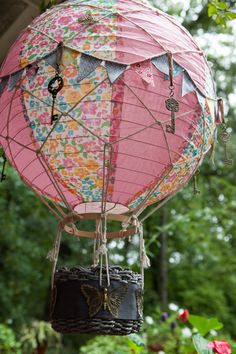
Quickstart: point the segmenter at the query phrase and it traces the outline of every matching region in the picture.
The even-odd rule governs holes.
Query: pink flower
[[[49,113],[47,112],[42,113],[40,116],[39,114],[39,119],[42,124],[50,124],[51,122],[51,117]]]
[[[71,21],[71,17],[67,16],[62,16],[64,17],[59,18],[58,23],[62,25],[66,25],[67,24]]]
[[[56,30],[57,28],[56,24],[54,23],[52,23],[50,27],[51,30]]]
[[[42,86],[45,80],[45,77],[43,76],[38,76],[36,80],[37,80],[37,84],[40,86]]]
[[[99,42],[95,42],[94,44],[94,48],[97,49],[99,49],[101,47],[101,43]]]
[[[40,46],[47,46],[48,45],[48,41],[45,40],[40,42]]]
[[[73,169],[73,167],[77,166],[76,165],[73,160],[69,158],[65,158],[64,160],[63,158],[63,164],[65,168],[69,170],[69,171]]]
[[[57,40],[58,41],[60,41],[62,38],[63,34],[63,30],[59,29],[58,29],[54,31],[55,37]]]
[[[229,344],[224,340],[220,340],[220,341],[215,340],[209,343],[208,342],[208,347],[213,349],[213,352],[219,354],[231,354],[231,348]]]
[[[97,106],[97,104],[96,103],[88,102],[84,102],[86,103],[82,103],[80,107],[81,107],[82,110],[85,115],[89,114],[94,115],[96,114]]]
[[[79,24],[75,22],[76,23],[72,23],[68,25],[69,29],[72,31],[78,31],[81,26],[80,24],[79,26]]]
[[[41,42],[42,38],[42,36],[38,34],[36,34],[32,39],[32,43],[34,43],[34,45],[39,44]]]
[[[48,88],[43,88],[42,91],[42,96],[48,96],[49,94]]]
[[[189,311],[185,309],[181,314],[178,315],[180,316],[176,317],[182,321],[182,322],[186,322],[188,319],[189,315]]]

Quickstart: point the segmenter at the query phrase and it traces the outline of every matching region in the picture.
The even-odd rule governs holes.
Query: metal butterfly
[[[94,23],[95,21],[92,15],[92,12],[91,11],[87,11],[84,16],[81,16],[78,20],[79,23],[83,23],[88,25]]]
[[[119,310],[120,305],[128,290],[127,286],[124,286],[110,290],[106,288],[102,289],[101,290],[97,288],[87,284],[83,284],[81,287],[82,292],[86,299],[89,309],[89,316],[94,317],[99,311],[103,305],[104,310],[108,310],[112,314],[114,318],[118,318]]]

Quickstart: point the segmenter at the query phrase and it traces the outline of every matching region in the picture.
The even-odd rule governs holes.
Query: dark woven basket
[[[110,283],[110,287],[100,286],[99,281],[100,267],[94,267],[86,268],[78,266],[70,269],[64,268],[58,269],[55,274],[54,281],[54,287],[52,292],[51,311],[51,323],[54,330],[61,333],[88,333],[112,335],[127,335],[131,333],[137,333],[140,329],[142,322],[142,282],[140,274],[115,266],[109,266]],[[103,284],[106,284],[106,272],[103,268]]]

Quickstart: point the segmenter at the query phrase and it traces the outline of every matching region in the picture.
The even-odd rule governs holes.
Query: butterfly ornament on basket
[[[89,309],[89,316],[94,317],[100,310],[103,307],[104,310],[108,310],[114,318],[117,318],[119,314],[119,308],[123,299],[127,293],[128,287],[124,286],[118,288],[112,289],[105,288],[99,289],[93,286],[84,283],[81,287],[82,292],[86,299]]]

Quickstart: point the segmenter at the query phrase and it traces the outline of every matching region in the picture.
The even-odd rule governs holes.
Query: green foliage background
[[[191,182],[158,213],[149,218],[145,224],[145,235],[152,266],[146,273],[145,316],[152,316],[160,302],[160,285],[157,280],[158,274],[157,268],[160,246],[160,234],[165,232],[168,240],[167,258],[168,272],[168,302],[177,304],[195,314],[217,317],[224,325],[224,333],[236,341],[236,217],[235,165],[228,167],[223,166],[223,150],[218,144],[214,165],[209,161],[205,161],[198,179],[201,195],[193,196]],[[52,244],[56,229],[56,220],[27,187],[25,187],[12,169],[7,167],[7,181],[0,184],[0,247],[1,251],[0,264],[0,287],[1,291],[0,302],[0,323],[10,325],[19,339],[22,327],[29,324],[36,319],[48,321],[48,309],[51,265],[46,259],[46,255]],[[230,24],[225,28],[227,21],[224,11],[214,12],[211,6],[217,5],[216,1],[182,0],[153,1],[153,5],[177,17],[191,32],[203,46],[213,66],[218,88],[218,95],[225,99],[228,119],[233,130],[231,146],[231,155],[235,156],[236,126],[235,116],[236,110],[236,89],[235,85],[236,67],[235,32],[232,28],[235,24]],[[90,256],[91,244],[64,236],[61,252],[61,262],[68,265],[87,264]],[[131,244],[125,245],[121,243],[111,251],[111,258],[124,265],[128,259],[137,257],[137,247]],[[62,353],[74,354],[78,352],[79,346],[87,341],[87,336],[64,336]],[[235,1],[226,1],[227,11],[233,13]],[[98,339],[98,345],[104,346],[103,339]],[[106,353],[102,350],[97,352],[91,349],[91,353]],[[165,225],[161,225],[164,214],[166,219]],[[114,257],[119,252],[121,262]],[[176,353],[171,348],[168,354]],[[217,20],[217,16],[221,16],[223,20]],[[86,352],[86,349],[81,349],[81,354]]]

